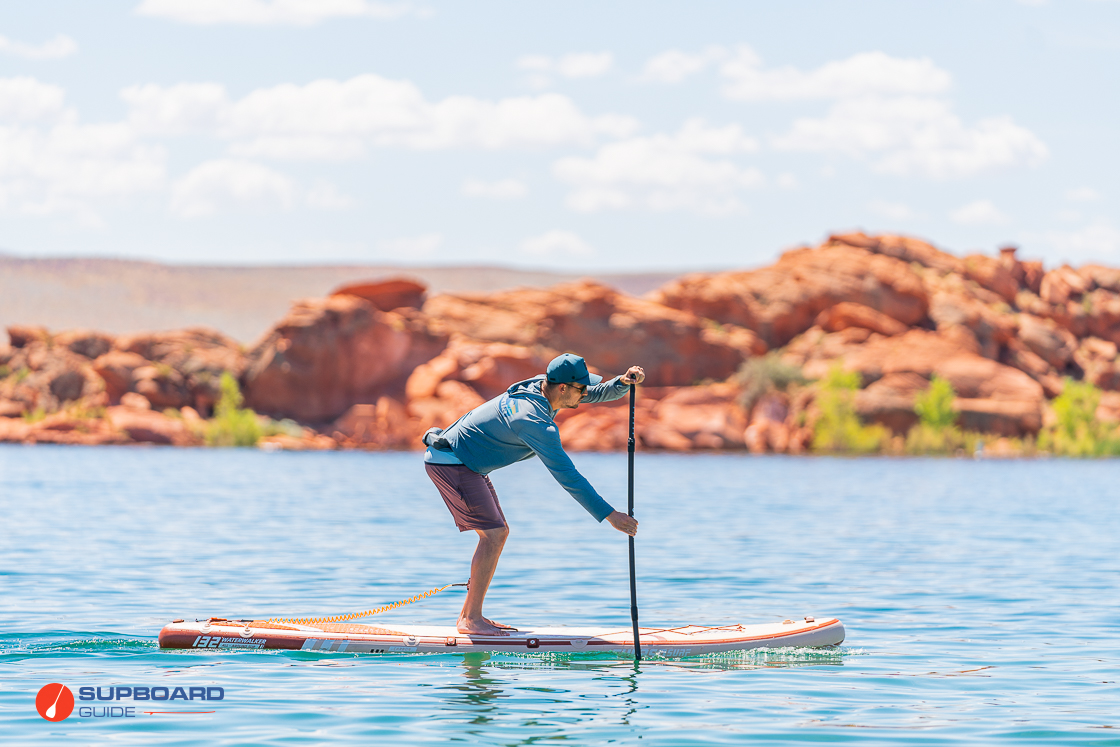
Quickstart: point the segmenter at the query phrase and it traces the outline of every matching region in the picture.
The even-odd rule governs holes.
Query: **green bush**
[[[855,398],[860,382],[860,374],[856,372],[846,372],[836,365],[819,384],[816,400],[820,413],[814,425],[813,449],[820,451],[867,453],[879,451],[889,438],[889,432],[880,425],[865,426],[861,423],[855,411]]]
[[[960,449],[972,454],[980,434],[964,433],[955,425],[958,414],[953,405],[956,394],[950,382],[934,375],[928,388],[916,396],[914,408],[920,422],[907,432],[905,448],[906,453],[914,455],[937,454],[954,454]]]
[[[920,422],[911,428],[906,437],[905,450],[908,455],[953,454],[962,451],[970,455],[975,452],[977,444],[986,439],[983,433],[963,431],[956,426],[934,427]]]
[[[920,420],[921,424],[936,429],[950,428],[955,426],[958,414],[953,405],[956,394],[950,382],[938,376],[934,375],[928,388],[916,396],[914,409]]]
[[[304,430],[303,427],[293,420],[289,419],[283,419],[278,421],[270,419],[264,427],[263,436],[271,436],[282,435],[297,438],[302,438]]]
[[[22,415],[23,420],[29,423],[34,423],[42,421],[46,418],[47,414],[43,407],[37,407],[34,409],[29,411],[25,411]]]
[[[1111,456],[1120,455],[1120,436],[1115,425],[1102,422],[1096,419],[1096,412],[1102,392],[1090,383],[1076,381],[1067,377],[1063,391],[1052,403],[1057,423],[1039,433],[1038,447],[1059,456],[1082,457]]]
[[[735,376],[735,380],[743,389],[738,401],[748,412],[769,391],[786,391],[792,384],[806,384],[807,380],[799,367],[782,362],[778,352],[771,352],[764,356],[751,358],[740,367]]]
[[[229,372],[223,372],[220,382],[220,399],[215,407],[214,416],[207,425],[206,434],[206,441],[209,446],[227,447],[232,446],[237,447],[256,446],[262,435],[262,429],[255,411],[241,408],[244,400],[235,378]]]

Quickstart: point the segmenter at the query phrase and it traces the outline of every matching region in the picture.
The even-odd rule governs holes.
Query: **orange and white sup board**
[[[527,627],[502,636],[463,634],[451,626],[399,625],[384,627],[349,622],[306,624],[212,618],[193,622],[177,620],[163,627],[158,638],[161,648],[223,650],[291,650],[348,653],[444,653],[495,652],[610,653],[632,657],[634,646],[632,631],[629,627]],[[639,628],[642,656],[685,657],[758,648],[831,646],[843,642],[846,630],[837,618],[807,618],[766,624],[709,626],[692,625],[670,628]]]

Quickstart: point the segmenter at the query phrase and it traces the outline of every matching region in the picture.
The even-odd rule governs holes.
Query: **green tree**
[[[1061,456],[1084,457],[1120,455],[1120,435],[1114,425],[1099,421],[1095,416],[1102,392],[1090,382],[1079,382],[1067,377],[1062,393],[1051,402],[1057,423],[1039,433],[1039,447]]]
[[[913,455],[936,454],[951,454],[960,449],[972,450],[979,437],[975,434],[964,434],[956,424],[958,414],[953,405],[956,395],[950,381],[934,375],[928,388],[915,397],[914,411],[918,416],[920,422],[911,428],[906,437],[906,452]]]
[[[928,388],[916,396],[914,409],[922,424],[937,429],[951,428],[955,426],[958,414],[953,405],[956,395],[951,383],[947,380],[934,375]]]
[[[214,416],[209,423],[206,432],[206,441],[209,446],[230,447],[256,446],[262,435],[262,427],[254,410],[241,408],[244,400],[236,380],[229,372],[223,372],[220,382],[220,399],[215,407]]]
[[[855,399],[861,379],[859,372],[846,372],[838,365],[831,369],[824,379],[819,383],[816,401],[819,409],[819,415],[814,425],[813,449],[821,451],[868,453],[878,451],[889,436],[886,429],[878,425],[865,426],[860,421],[855,409]]]

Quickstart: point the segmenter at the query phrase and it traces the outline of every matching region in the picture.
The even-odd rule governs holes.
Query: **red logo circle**
[[[36,708],[39,714],[46,720],[55,722],[64,720],[72,713],[74,706],[74,696],[68,687],[59,683],[52,683],[44,686],[39,690],[36,699]]]

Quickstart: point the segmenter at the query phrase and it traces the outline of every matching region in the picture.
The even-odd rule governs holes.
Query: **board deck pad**
[[[385,627],[355,623],[320,623],[312,625],[218,618],[188,622],[177,620],[162,628],[158,638],[161,648],[227,650],[292,650],[349,653],[448,653],[489,652],[612,653],[633,656],[633,631],[628,627],[543,627],[523,628],[505,635],[480,635],[459,633],[453,626],[399,625]],[[766,624],[707,626],[691,625],[668,628],[639,628],[639,637],[643,656],[685,657],[758,648],[833,646],[844,642],[845,630],[838,618],[807,618]]]

